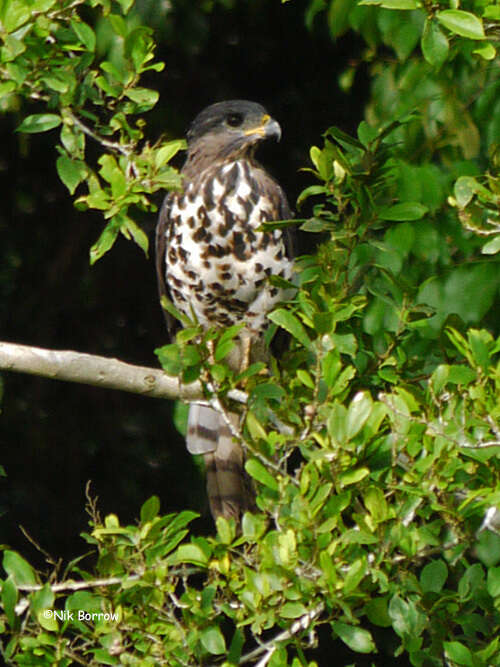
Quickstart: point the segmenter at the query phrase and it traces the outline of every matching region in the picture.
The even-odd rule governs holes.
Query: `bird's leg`
[[[208,352],[208,358],[209,362],[211,365],[215,364],[215,358],[214,354],[215,352],[214,342],[212,339],[208,340],[206,344]]]
[[[250,365],[251,353],[251,349],[252,341],[250,332],[246,331],[240,335],[241,343],[241,355],[239,372],[241,373],[248,369]]]

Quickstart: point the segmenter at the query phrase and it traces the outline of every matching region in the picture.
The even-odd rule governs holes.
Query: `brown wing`
[[[169,216],[172,193],[169,193],[165,198],[162,206],[160,212],[156,229],[156,267],[158,291],[160,300],[164,297],[172,301],[166,280],[166,253],[168,249],[167,244],[167,235],[170,222]],[[172,341],[179,326],[178,321],[168,312],[162,308],[164,315],[169,336]]]
[[[272,220],[289,220],[293,218],[293,214],[291,210],[286,196],[279,183],[272,178],[259,164],[252,175],[258,183],[261,193],[271,201],[273,205],[273,211]],[[296,254],[296,239],[295,228],[288,227],[282,230],[286,254],[289,259],[293,259]]]

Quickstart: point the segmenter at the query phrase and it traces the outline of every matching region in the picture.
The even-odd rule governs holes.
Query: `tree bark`
[[[0,342],[0,370],[30,374],[56,380],[86,384],[103,388],[120,390],[156,398],[171,399],[182,399],[188,401],[202,400],[204,396],[202,385],[198,382],[183,385],[178,378],[166,375],[163,370],[126,363],[114,358],[110,358],[67,350],[53,350],[12,343]],[[246,402],[246,394],[239,390],[232,390],[227,395],[238,402]]]

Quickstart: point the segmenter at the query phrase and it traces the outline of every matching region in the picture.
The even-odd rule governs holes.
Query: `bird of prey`
[[[157,273],[160,296],[166,295],[182,313],[197,320],[203,328],[223,328],[237,324],[244,325],[228,363],[237,371],[243,364],[266,358],[263,336],[269,323],[266,315],[289,294],[269,282],[269,276],[279,276],[289,281],[292,276],[292,238],[289,230],[260,231],[261,223],[291,218],[290,210],[283,190],[255,159],[254,154],[259,143],[269,138],[280,139],[282,129],[260,104],[242,100],[219,102],[206,108],[194,119],[187,134],[187,157],[182,170],[184,188],[167,194],[160,213],[156,236]],[[245,476],[243,451],[234,438],[230,424],[238,425],[238,416],[230,412],[229,419],[210,407],[191,403],[188,419],[187,446],[189,453],[205,455],[207,490],[212,515],[239,518],[243,511],[252,507],[253,495]],[[172,337],[177,324],[167,312],[167,326]]]

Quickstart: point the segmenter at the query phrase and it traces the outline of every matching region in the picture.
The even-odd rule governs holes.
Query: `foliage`
[[[162,516],[155,496],[143,505],[138,525],[123,526],[114,514],[102,520],[90,501],[91,531],[83,537],[98,556],[93,574],[76,561],[47,580],[14,551],[4,550],[1,599],[4,659],[15,664],[224,664],[313,665],[317,643],[330,636],[344,646],[353,662],[361,654],[405,656],[412,665],[492,665],[500,663],[500,403],[500,332],[492,326],[498,294],[498,128],[495,36],[496,6],[470,3],[466,10],[405,0],[355,3],[332,1],[326,13],[331,33],[336,38],[349,27],[360,32],[368,45],[363,58],[371,66],[372,96],[355,138],[334,127],[324,133],[324,145],[310,150],[309,184],[297,202],[312,209],[301,229],[322,239],[316,254],[297,259],[297,297],[269,315],[274,328],[283,328],[291,338],[290,349],[266,376],[259,364],[237,376],[224,364],[239,328],[204,332],[189,321],[175,343],[157,351],[165,370],[186,382],[201,378],[209,399],[225,410],[228,390],[243,383],[248,398],[237,435],[248,453],[246,468],[256,485],[258,512],[244,515],[241,526],[219,518],[214,536],[202,537],[187,531],[193,512]],[[48,108],[24,119],[19,129],[33,132],[61,126],[59,173],[72,193],[85,182],[88,191],[76,203],[102,210],[110,221],[93,257],[109,249],[118,229],[142,239],[127,223],[129,205],[152,206],[146,196],[158,188],[178,184],[174,171],[166,165],[181,144],[139,148],[143,130],[126,119],[149,108],[156,96],[137,87],[138,76],[150,63],[153,47],[150,35],[128,18],[129,4],[122,2],[120,16],[107,3],[89,2],[85,9],[97,11],[98,32],[75,16],[81,4],[41,3],[32,14],[21,1],[5,5],[18,12],[4,24],[4,96],[11,108],[19,97],[42,100]],[[94,173],[84,154],[85,137],[98,138],[100,169]],[[95,63],[99,35],[117,35],[99,67]],[[305,19],[311,23],[326,4],[312,1]],[[64,75],[63,50],[79,62]],[[356,73],[348,70],[340,79],[347,87]],[[100,119],[104,107],[110,109],[111,122]],[[386,61],[386,48],[394,50],[395,60]],[[59,76],[65,81],[64,90],[54,87]],[[24,67],[24,78],[11,74]]]
[[[178,174],[167,162],[185,145],[180,139],[155,147],[142,143],[144,122],[142,115],[153,107],[158,99],[158,92],[138,85],[145,72],[163,70],[163,63],[153,62],[155,46],[150,28],[138,24],[137,18],[130,10],[133,3],[129,0],[113,3],[108,0],[19,0],[3,2],[0,18],[2,47],[0,51],[0,107],[4,111],[17,109],[22,100],[44,105],[44,112],[26,115],[17,130],[29,134],[59,129],[57,169],[59,176],[72,195],[83,183],[87,192],[78,196],[75,202],[78,208],[101,210],[107,225],[91,250],[92,264],[110,249],[119,233],[133,240],[147,253],[148,238],[128,213],[131,206],[146,210],[156,210],[148,196],[160,189],[176,187],[180,183]],[[87,138],[94,141],[102,153],[98,159],[87,147]],[[80,15],[88,12],[96,27],[92,28]],[[97,163],[92,166],[88,153]]]

